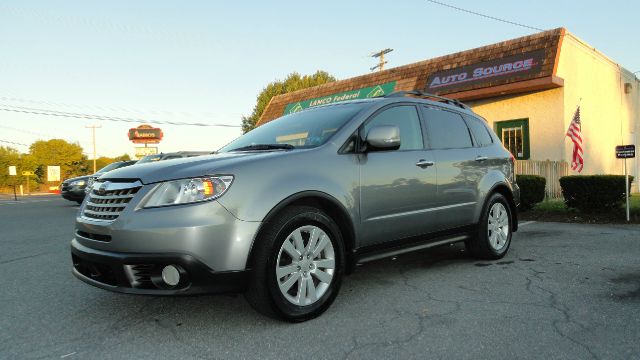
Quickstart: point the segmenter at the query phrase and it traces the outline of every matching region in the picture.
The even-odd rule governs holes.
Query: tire
[[[83,200],[76,200],[77,204],[80,205],[82,204]]]
[[[339,227],[331,218],[319,209],[309,206],[292,206],[286,208],[271,221],[265,224],[266,228],[255,242],[252,257],[252,274],[245,296],[250,305],[264,315],[293,322],[301,322],[317,317],[327,310],[338,294],[345,268],[345,254],[343,241]]]
[[[481,259],[492,260],[499,259],[505,256],[509,248],[511,243],[513,224],[513,216],[512,211],[506,198],[501,193],[493,193],[488,199],[483,209],[475,236],[465,242],[466,248],[473,256]]]

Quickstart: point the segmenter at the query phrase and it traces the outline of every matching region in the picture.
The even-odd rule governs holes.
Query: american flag
[[[582,147],[583,143],[581,131],[580,110],[579,105],[576,110],[573,118],[567,131],[566,136],[570,138],[574,144],[572,162],[572,168],[574,171],[581,172],[584,166],[583,151]]]

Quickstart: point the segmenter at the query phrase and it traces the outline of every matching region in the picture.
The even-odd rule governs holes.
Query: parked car
[[[104,174],[112,170],[124,167],[133,165],[137,163],[137,160],[132,160],[128,161],[124,161],[114,162],[104,167],[99,170],[94,174],[89,176],[89,178],[87,181],[87,187],[85,188],[85,192],[90,188],[94,181]]]
[[[416,92],[399,92],[385,97],[324,105],[285,116],[261,126],[231,142],[214,155],[144,164],[116,170],[103,176],[95,184],[76,221],[76,233],[71,245],[74,276],[92,285],[116,292],[157,295],[177,295],[243,291],[249,303],[262,313],[292,321],[304,321],[325,312],[337,295],[344,275],[350,273],[357,264],[420,249],[463,241],[472,255],[485,259],[499,259],[507,253],[516,227],[519,192],[514,173],[514,160],[482,118],[458,101]]]
[[[82,202],[86,194],[86,190],[93,182],[96,179],[103,174],[109,171],[134,164],[137,161],[120,161],[118,162],[114,162],[98,170],[95,174],[77,177],[65,180],[60,186],[61,196],[65,199],[72,201],[76,201],[79,205]]]
[[[68,179],[63,181],[60,186],[60,194],[64,199],[77,202],[79,205],[84,199],[85,195],[85,190],[87,186],[90,175],[86,175]]]
[[[212,151],[178,151],[180,152],[163,153],[151,155],[148,155],[140,159],[138,163],[142,164],[143,163],[154,162],[158,161],[175,159],[206,155],[212,154]]]

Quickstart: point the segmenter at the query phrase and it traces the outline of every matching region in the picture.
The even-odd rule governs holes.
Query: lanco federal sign
[[[429,76],[427,82],[426,91],[434,93],[449,93],[464,88],[481,84],[487,84],[497,79],[505,79],[516,80],[534,73],[540,72],[545,53],[543,49],[533,51],[524,53],[474,64],[449,70],[434,73]]]
[[[329,95],[325,96],[288,104],[285,108],[284,115],[285,115],[301,111],[307,108],[343,101],[368,98],[379,97],[393,92],[396,82],[394,81],[386,83],[364,88]]]

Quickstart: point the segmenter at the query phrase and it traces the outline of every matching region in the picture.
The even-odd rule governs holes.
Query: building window
[[[529,128],[528,119],[520,119],[516,120],[502,121],[495,123],[496,131],[502,143],[514,156],[517,160],[526,160],[530,158],[529,137]]]

